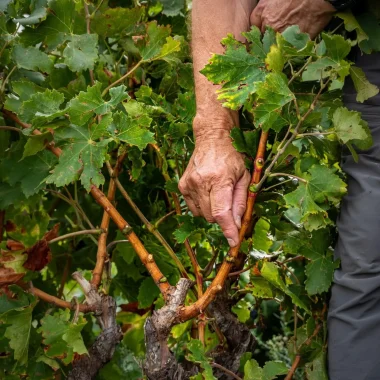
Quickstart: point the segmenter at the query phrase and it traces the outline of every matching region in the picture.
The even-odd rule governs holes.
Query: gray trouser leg
[[[345,90],[345,102],[347,107],[361,112],[363,118],[369,123],[375,143],[372,148],[359,154],[359,162],[355,163],[350,154],[343,154],[342,167],[348,177],[348,193],[343,200],[338,225],[339,236],[334,255],[341,260],[341,268],[335,272],[328,317],[329,345],[329,380],[380,380],[380,94],[363,104],[356,103],[353,88],[349,83]],[[380,53],[358,58],[357,63],[366,73],[370,82],[380,86]]]

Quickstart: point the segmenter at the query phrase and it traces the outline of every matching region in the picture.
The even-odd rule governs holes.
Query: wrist
[[[193,122],[193,130],[196,143],[199,143],[205,141],[217,141],[221,139],[224,140],[231,140],[230,135],[230,131],[235,127],[239,125],[237,112],[228,110],[226,109],[222,109],[223,112],[216,112],[218,113],[198,111],[198,110]]]

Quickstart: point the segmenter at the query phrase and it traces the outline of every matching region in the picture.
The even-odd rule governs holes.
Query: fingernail
[[[237,224],[238,229],[242,228],[241,227],[241,216],[236,216],[235,221],[236,226]]]
[[[234,240],[229,238],[227,238],[228,244],[231,246],[229,247],[233,247],[237,245],[236,244]]]

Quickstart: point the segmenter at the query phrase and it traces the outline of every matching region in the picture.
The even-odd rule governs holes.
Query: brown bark
[[[98,242],[98,246],[95,269],[94,267],[91,283],[95,286],[99,287],[102,277],[103,270],[105,262],[108,258],[107,249],[106,251],[108,232],[110,218],[109,214],[105,211],[104,211],[100,227],[103,231],[99,237]],[[116,190],[116,186],[115,182],[113,178],[111,178],[109,184],[108,192],[107,197],[110,202],[114,201]],[[126,156],[126,153],[124,153],[118,157],[116,164],[113,170],[113,176],[117,177],[122,168],[122,164]]]

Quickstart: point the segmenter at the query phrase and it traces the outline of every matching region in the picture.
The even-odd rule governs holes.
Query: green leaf
[[[156,20],[146,24],[146,38],[137,42],[142,61],[149,62],[156,60],[164,60],[168,62],[177,62],[179,61],[175,53],[178,53],[181,49],[181,39],[170,37],[171,29],[168,27],[162,26],[158,26]]]
[[[46,177],[52,167],[57,161],[56,157],[50,152],[46,150],[37,153],[22,161],[25,145],[23,139],[16,144],[14,144],[7,157],[0,163],[0,167],[7,168],[7,172],[6,180],[14,189],[14,197],[17,194],[16,185],[21,184],[21,189],[27,198],[36,193],[44,186]]]
[[[266,220],[264,218],[260,218],[256,224],[255,225],[253,237],[253,248],[259,251],[267,253],[269,252],[269,250],[273,243],[273,241],[269,239],[268,234],[270,230],[270,223]]]
[[[335,174],[333,170],[325,166],[319,165],[313,165],[308,171],[309,174],[310,172],[310,176],[304,176],[308,181],[308,186],[310,187],[310,191],[313,198],[317,203],[323,203],[327,201],[339,203],[343,196],[346,192],[347,185]]]
[[[161,4],[163,5],[163,9],[162,13],[167,16],[176,16],[183,15],[182,12],[184,10],[185,6],[185,1],[183,0],[160,0]]]
[[[291,292],[289,288],[285,283],[281,277],[278,267],[274,263],[270,262],[264,262],[261,271],[262,276],[270,282],[274,286],[279,289],[284,293],[288,295],[292,300],[294,304],[303,309],[309,314],[310,314],[309,308],[295,293]]]
[[[23,289],[16,285],[10,285],[8,288],[15,294],[11,297],[13,298],[9,297],[5,294],[0,295],[0,318],[1,320],[1,315],[6,313],[10,311],[21,309],[29,305],[33,302],[34,298],[31,294],[23,291]]]
[[[123,34],[124,35],[132,33],[136,28],[136,24],[138,24],[140,20],[144,13],[144,8],[142,7],[129,9],[120,7],[116,7],[114,8],[110,8],[104,11],[103,10],[96,13],[91,23],[91,28],[95,33],[104,37],[109,37],[114,38],[115,36]]]
[[[294,94],[291,92],[283,75],[276,73],[269,73],[265,79],[265,81],[257,85],[258,105],[254,111],[255,119],[256,123],[266,131],[271,128],[276,131],[280,131],[282,127],[288,123],[281,115],[282,108],[294,100]]]
[[[275,295],[275,288],[265,279],[261,277],[251,276],[250,278],[250,282],[252,286],[250,289],[254,297],[263,298],[273,298]]]
[[[263,372],[262,368],[259,367],[259,365],[256,360],[252,359],[247,361],[244,367],[244,380],[263,380]]]
[[[53,358],[61,358],[65,364],[71,363],[74,353],[83,354],[88,353],[84,343],[80,332],[86,324],[87,322],[81,315],[76,324],[70,323],[70,310],[66,309],[65,310],[61,310],[51,315],[45,315],[41,320],[41,327],[37,330],[43,335],[43,343],[48,347],[45,351],[46,356]]]
[[[207,65],[200,72],[206,76],[209,80],[215,84],[222,84],[222,88],[218,92],[218,99],[224,100],[223,105],[232,109],[237,109],[243,105],[250,95],[256,92],[257,88],[257,84],[264,80],[265,76],[265,64],[262,59],[248,53],[245,46],[237,41],[230,35],[222,41],[227,50],[224,55],[214,54]]]
[[[22,158],[23,159],[29,156],[31,156],[45,149],[46,145],[53,140],[53,135],[49,132],[48,132],[38,135],[31,135],[28,139],[24,147],[24,152]]]
[[[55,134],[55,140],[60,142],[60,144],[63,148],[62,154],[59,158],[59,163],[55,167],[52,174],[46,179],[46,183],[55,183],[59,188],[79,179],[86,190],[89,191],[92,184],[98,186],[104,183],[104,178],[101,169],[107,157],[107,146],[111,139],[105,139],[98,141],[100,137],[107,136],[107,126],[103,124],[94,124],[88,127],[79,127],[75,125],[59,130]]]
[[[276,45],[272,45],[268,54],[265,60],[266,65],[269,70],[275,72],[280,73],[284,70],[283,69],[285,62],[281,49]]]
[[[285,375],[288,373],[288,369],[286,365],[281,361],[270,361],[266,362],[263,368],[263,380],[271,380],[276,378],[281,375]]]
[[[348,56],[351,50],[351,45],[350,41],[339,35],[330,35],[322,32],[322,38],[325,43],[326,47],[326,56],[330,58],[335,62],[339,62]]]
[[[37,24],[44,20],[46,18],[47,14],[47,0],[37,0],[34,2],[32,2],[31,7],[32,8],[30,14],[26,17],[13,19],[13,22],[23,25],[32,25]]]
[[[328,380],[328,375],[326,369],[326,353],[322,352],[310,363],[306,363],[305,365],[305,369],[306,375],[308,380]]]
[[[374,13],[370,12],[364,12],[356,15],[356,19],[366,35],[368,36],[368,39],[364,39],[359,42],[359,46],[362,51],[367,54],[371,53],[373,51],[380,51],[380,30],[379,21]]]
[[[86,92],[81,91],[78,96],[74,98],[68,103],[67,112],[69,113],[70,119],[75,125],[81,126],[85,124],[94,114],[99,115],[103,115],[109,112],[124,100],[129,98],[128,94],[125,91],[126,87],[123,85],[110,89],[110,93],[111,97],[109,101],[104,101],[101,95],[101,83],[99,82],[91,87],[89,85]]]
[[[350,32],[355,31],[356,31],[359,44],[364,40],[368,40],[368,36],[364,31],[353,14],[351,10],[348,10],[344,12],[337,12],[335,16],[343,20],[344,22],[345,29]]]
[[[328,291],[332,283],[334,270],[339,267],[339,261],[334,261],[333,254],[331,253],[327,253],[326,256],[320,256],[316,259],[307,264],[305,272],[308,278],[305,283],[305,288],[309,295],[313,295],[322,293]]]
[[[350,66],[350,75],[354,84],[357,94],[356,100],[361,103],[372,97],[377,95],[379,92],[379,88],[369,82],[365,75],[365,74],[361,68],[354,66]]]
[[[339,139],[344,143],[346,143],[355,140],[367,140],[369,136],[367,130],[363,127],[361,118],[359,113],[355,111],[351,111],[343,107],[341,107],[336,109],[333,115],[333,121],[334,129]]]
[[[256,156],[257,148],[259,140],[259,135],[258,131],[243,131],[239,128],[233,128],[230,134],[233,140],[233,145],[237,151],[243,153],[247,153],[250,157],[254,158]]]
[[[7,325],[4,336],[9,339],[9,345],[14,351],[14,358],[20,366],[27,364],[28,360],[29,343],[32,325],[32,313],[36,303],[36,299],[32,296],[28,296],[29,300],[29,304],[27,306],[17,309],[9,311],[1,316],[0,315],[0,320]]]
[[[71,70],[75,72],[79,72],[90,69],[91,71],[94,67],[94,63],[98,57],[98,51],[97,47],[98,41],[98,36],[95,34],[84,34],[82,35],[71,35],[70,40],[67,45],[63,52],[64,62]]]
[[[37,48],[32,46],[28,47],[24,47],[21,45],[15,45],[12,52],[13,58],[19,68],[23,68],[28,70],[41,71],[45,73],[50,73],[53,67],[53,63],[48,56],[48,55],[41,51]]]
[[[151,306],[155,299],[159,296],[160,292],[158,287],[155,283],[151,277],[147,277],[142,283],[139,289],[138,297],[139,307],[140,309],[144,309]]]
[[[38,128],[43,125],[50,122],[56,118],[62,116],[65,111],[60,109],[60,105],[64,102],[64,95],[57,91],[49,89],[43,92],[38,92],[34,94],[26,101],[22,103],[21,113],[23,121],[28,123],[32,123],[33,128]]]
[[[187,359],[193,362],[200,364],[204,371],[202,373],[204,380],[216,380],[213,374],[212,368],[207,357],[202,344],[199,340],[192,339],[187,345],[187,347],[190,352],[187,356]]]
[[[131,145],[135,145],[141,150],[145,148],[148,144],[152,144],[156,142],[153,137],[155,135],[146,128],[145,119],[132,118],[121,112],[119,112],[114,114],[113,119],[113,124],[115,137],[120,140]],[[143,124],[140,122],[143,121]]]

